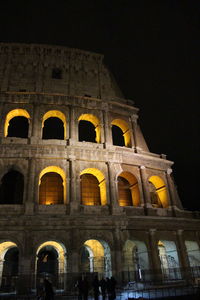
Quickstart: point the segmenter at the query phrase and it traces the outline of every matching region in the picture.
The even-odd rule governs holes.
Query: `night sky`
[[[1,1],[0,12],[0,41],[7,42],[15,42],[53,44],[97,52],[105,55],[105,62],[113,74],[125,97],[134,100],[136,106],[140,109],[139,122],[151,152],[167,154],[167,158],[175,162],[173,169],[175,179],[180,197],[184,207],[190,209],[200,209],[199,189],[200,155],[200,125],[199,84],[200,58],[200,1],[191,0],[185,1],[167,0],[148,1],[136,0],[122,1],[104,0],[78,1],[74,0],[36,1],[5,0]]]

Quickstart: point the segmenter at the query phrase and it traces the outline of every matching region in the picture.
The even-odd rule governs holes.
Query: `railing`
[[[197,293],[200,286],[200,267],[192,267],[194,268],[182,269],[170,269],[166,272],[169,273],[178,274],[178,276],[164,276],[165,274],[149,270],[142,270],[142,277],[140,278],[136,273],[131,275],[127,272],[121,272],[116,277],[118,290],[117,291],[118,295],[117,299],[126,300],[129,298],[133,298],[144,297],[148,299],[184,295]],[[77,286],[77,280],[80,275],[86,276],[88,279],[90,290],[90,295],[92,298],[92,283],[94,276],[98,273],[86,273],[82,274],[74,273],[67,273],[65,274],[55,274],[57,275],[43,274],[38,275],[34,274],[30,274],[17,276],[4,276],[1,278],[0,295],[0,299],[6,300],[22,299],[18,295],[25,295],[31,299],[35,297],[39,289],[43,287],[44,278],[47,278],[51,281],[57,296],[63,299],[75,299],[78,293]]]

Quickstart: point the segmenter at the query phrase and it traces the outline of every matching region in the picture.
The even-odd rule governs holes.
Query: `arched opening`
[[[42,139],[59,139],[61,140],[66,139],[66,119],[65,115],[61,112],[56,110],[50,110],[52,111],[48,111],[43,117],[42,122]]]
[[[27,138],[28,136],[29,126],[29,122],[30,116],[28,112],[26,110],[22,109],[17,109],[10,111],[7,115],[5,120],[4,131],[4,136],[7,137],[12,137]]]
[[[57,289],[65,289],[66,279],[65,277],[67,268],[66,254],[66,250],[63,244],[53,241],[47,241],[40,245],[38,249],[37,248],[36,265],[36,286],[39,286],[44,279],[45,278],[49,278],[53,285]]]
[[[168,201],[167,189],[163,180],[158,176],[151,176],[149,179],[149,183],[151,199],[151,203],[153,207],[158,208],[167,208],[169,204]]]
[[[56,250],[50,245],[43,247],[39,252],[37,256],[38,257],[37,264],[37,270],[38,274],[46,276],[46,275],[48,276],[49,274],[53,276],[57,276],[58,272],[58,254]]]
[[[184,242],[186,243],[185,244],[189,261],[190,269],[191,267],[191,272],[193,277],[199,277],[200,259],[200,251],[198,243],[195,241],[188,240]]]
[[[124,171],[119,175],[117,179],[118,181],[118,201],[120,206],[139,206],[140,204],[140,194],[138,184],[138,182],[135,176],[129,172]]]
[[[82,120],[80,122],[79,120],[79,125],[78,130],[79,136],[78,138],[81,143],[83,141],[96,143],[96,136],[95,127],[91,122]]]
[[[62,177],[58,174],[54,172],[49,172],[45,174],[44,174],[41,179],[41,183],[39,189],[39,204],[49,205],[56,204],[63,204],[63,182]]]
[[[127,240],[124,246],[123,251],[123,257],[124,265],[123,270],[124,281],[127,282],[133,281],[148,280],[149,274],[148,269],[149,271],[149,261],[147,249],[145,243],[137,240]]]
[[[107,202],[106,197],[106,184],[104,175],[97,169],[93,168],[89,168],[84,170],[83,170],[80,175],[81,181],[81,204],[84,205],[106,205]]]
[[[79,120],[78,133],[78,137],[79,141],[83,141],[96,143],[100,143],[101,141],[101,136],[100,123],[97,117],[91,114],[83,114],[79,117],[78,122]]]
[[[158,242],[158,247],[160,260],[161,264],[161,268],[164,279],[180,279],[181,277],[181,275],[179,271],[179,261],[177,252],[175,242],[171,241],[161,240],[159,241]]]
[[[101,205],[100,192],[99,183],[97,179],[94,175],[90,174],[85,174],[81,175],[81,204],[86,205]]]
[[[2,177],[0,185],[0,204],[22,204],[23,202],[24,182],[24,177],[20,172],[13,170],[11,170]]]
[[[60,168],[56,166],[50,166],[46,168],[40,173],[39,180],[39,204],[48,205],[63,204],[65,203],[66,195],[66,176],[64,171]]]
[[[16,244],[12,242],[8,241],[0,243],[0,290],[3,292],[10,292],[15,290],[18,274],[19,256],[19,252]]]
[[[120,146],[122,147],[125,146],[125,143],[122,129],[119,127],[115,125],[112,125],[112,137],[113,145]]]
[[[133,146],[131,144],[131,139],[130,130],[127,123],[123,120],[119,119],[116,119],[111,122],[112,127],[112,133],[113,145],[120,146],[124,146],[129,147]]]
[[[99,278],[104,277],[108,277],[112,276],[111,259],[110,248],[107,243],[101,240],[90,239],[85,242],[81,248],[80,255],[80,269],[82,273],[98,273],[99,277]]]
[[[43,129],[42,138],[43,139],[58,139],[63,140],[64,138],[64,130],[63,123],[59,118],[53,117],[51,117],[46,120],[45,120]]]

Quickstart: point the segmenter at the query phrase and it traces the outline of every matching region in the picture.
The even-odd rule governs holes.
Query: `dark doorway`
[[[120,146],[125,146],[124,135],[123,137],[123,132],[120,127],[116,126],[117,125],[112,125],[112,133],[113,145]]]
[[[9,123],[8,130],[8,135],[6,136],[11,137],[28,138],[29,123],[27,118],[22,116],[18,116],[13,118],[12,118]]]
[[[17,247],[11,247],[6,253],[4,257],[3,271],[2,276],[17,276],[18,274],[18,268],[19,252]]]
[[[6,174],[3,177],[1,181],[0,188],[0,204],[22,204],[23,202],[24,179],[24,177],[20,172],[12,170],[13,171],[10,171]]]
[[[50,246],[46,246],[40,250],[38,254],[37,269],[37,274],[40,275],[49,275],[54,276],[58,274],[58,254],[54,247]]]
[[[46,120],[45,120],[43,129],[42,138],[43,139],[55,139],[64,140],[64,126],[63,121],[56,117],[51,117]]]
[[[80,120],[79,123],[79,140],[80,142],[83,141],[96,143],[96,136],[95,127],[91,122],[83,120]]]

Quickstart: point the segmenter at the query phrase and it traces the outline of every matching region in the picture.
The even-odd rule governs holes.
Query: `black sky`
[[[5,0],[0,3],[0,41],[9,42],[42,43],[62,45],[105,54],[105,61],[115,77],[126,98],[135,100],[135,104],[140,110],[139,121],[150,150],[155,153],[162,153],[167,154],[167,158],[175,162],[173,169],[176,182],[181,199],[185,208],[192,209],[200,209],[199,184],[200,161],[199,157],[200,149],[199,77],[200,63],[200,1],[152,0],[145,1],[141,0],[103,0],[79,1],[75,0],[35,1]]]

